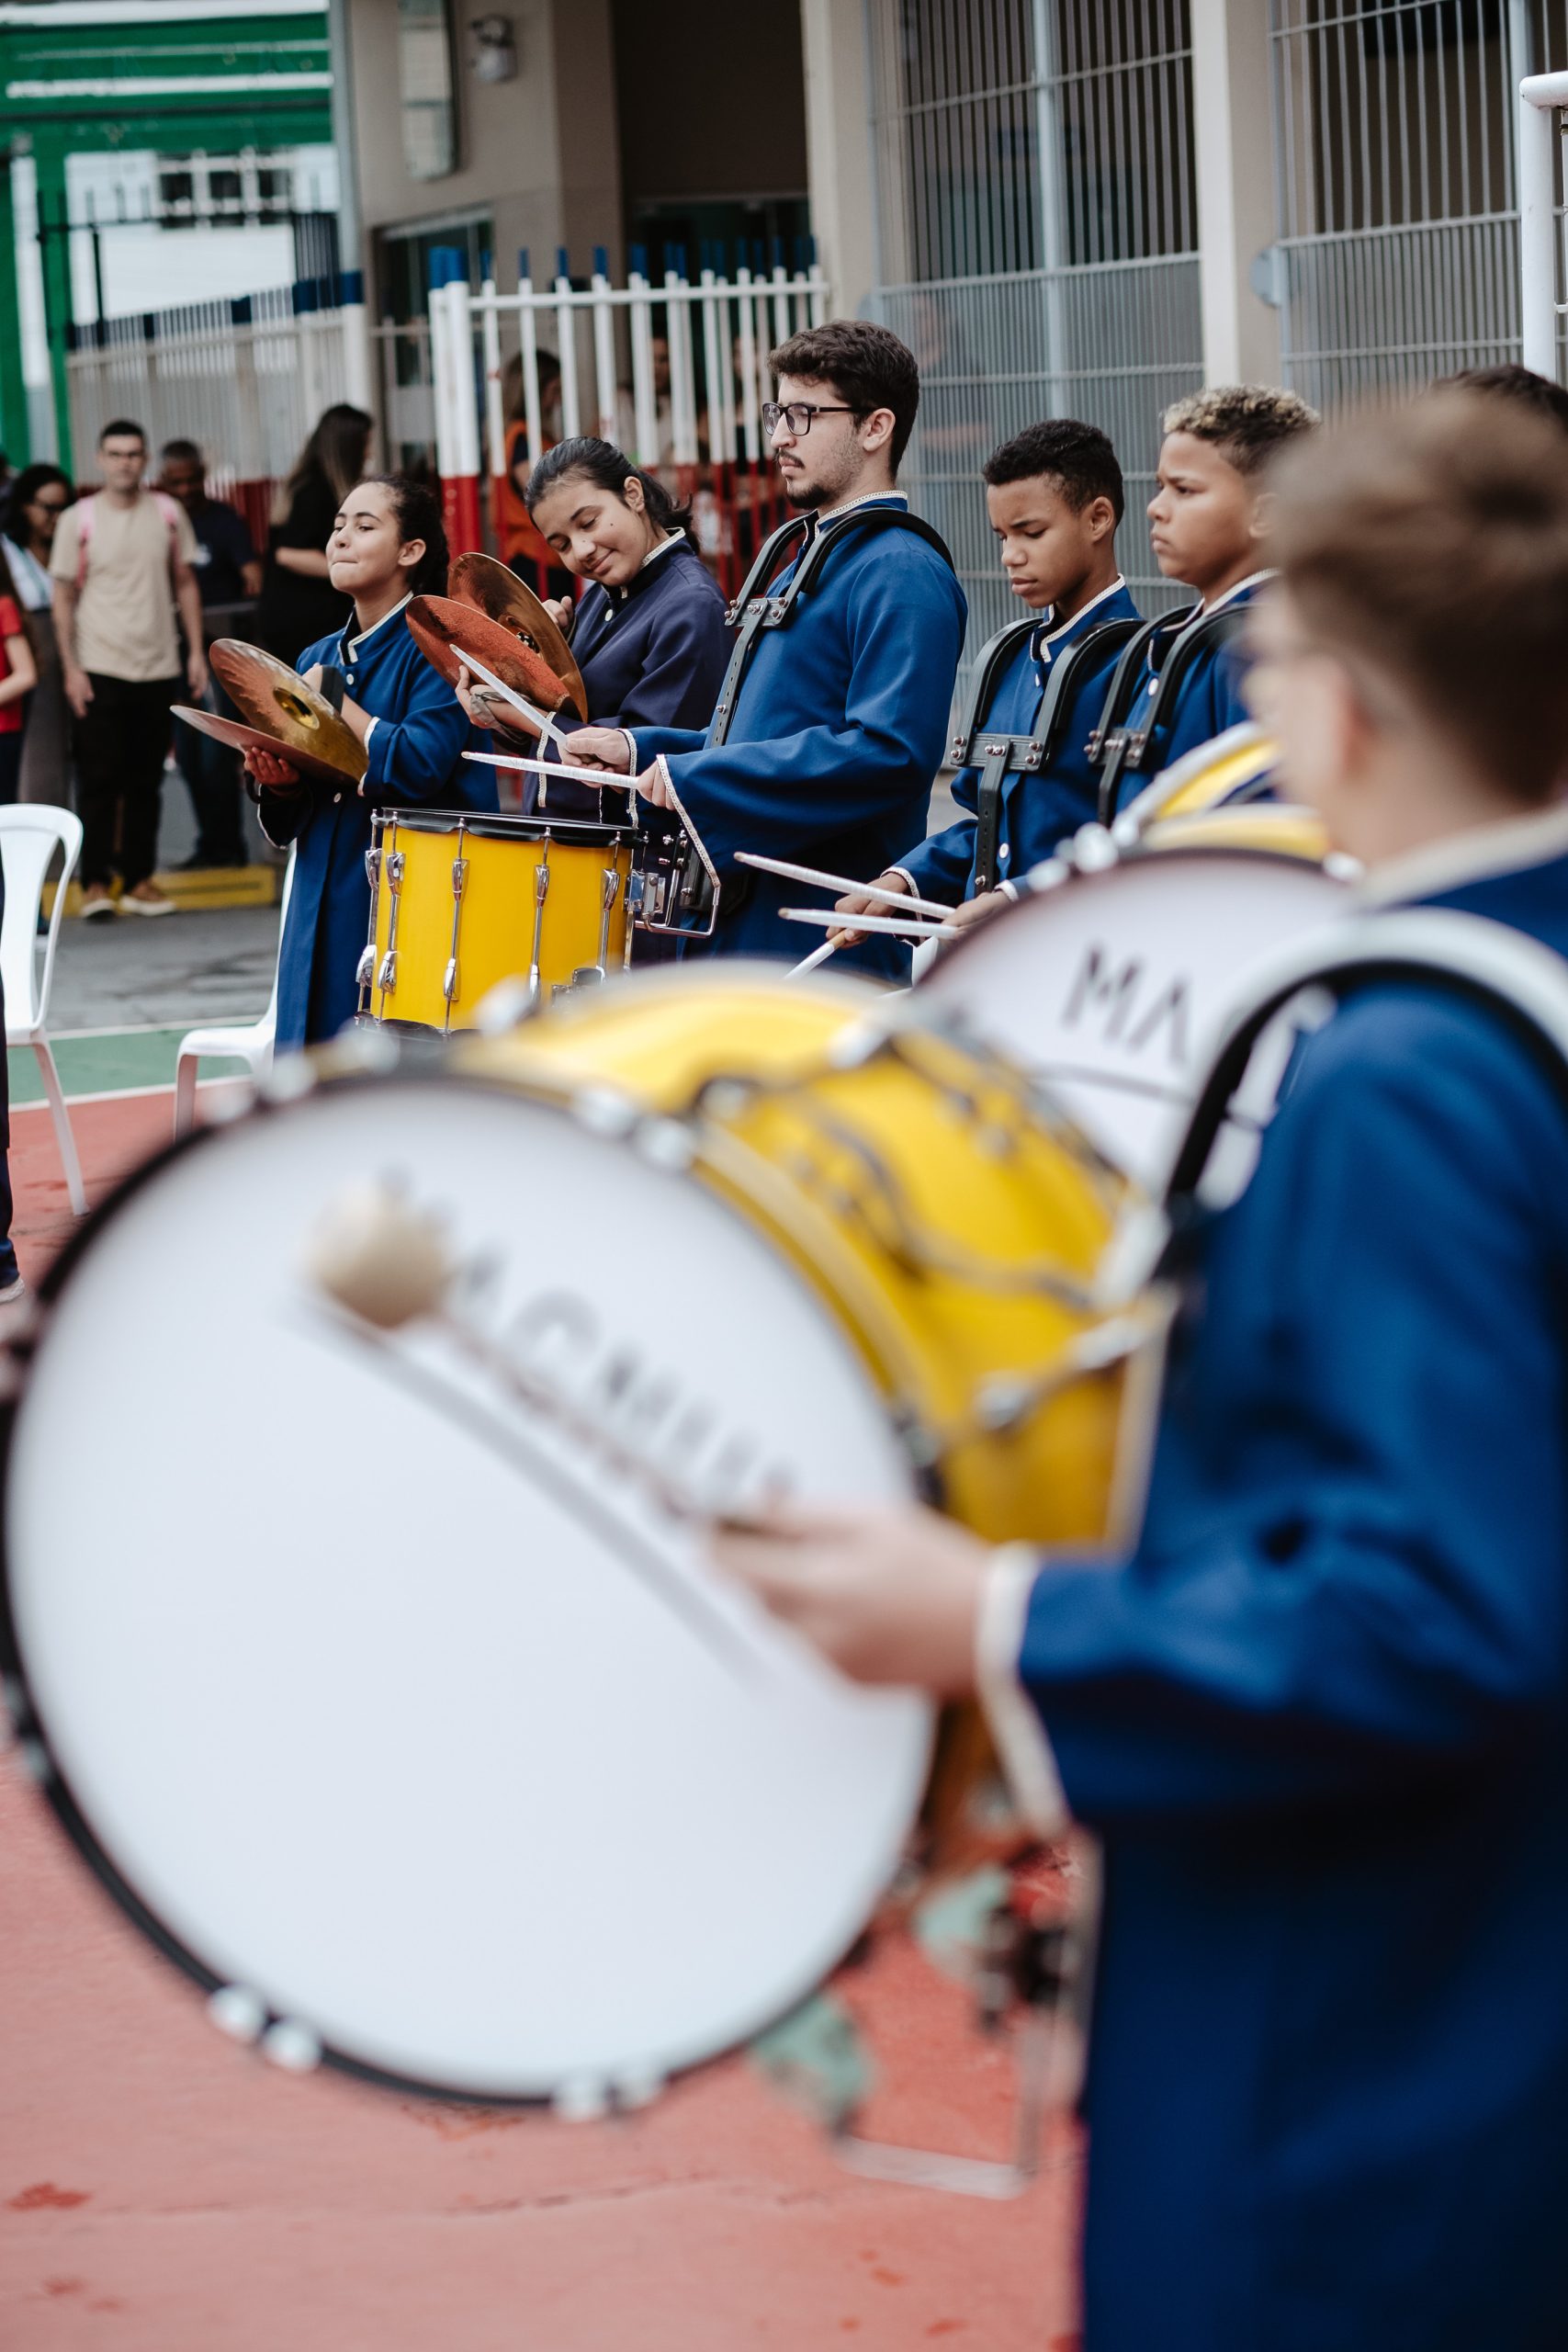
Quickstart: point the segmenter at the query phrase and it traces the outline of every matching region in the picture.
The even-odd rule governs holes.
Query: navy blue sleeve
[[[852,831],[929,786],[941,763],[964,623],[964,603],[944,566],[939,578],[934,563],[888,568],[873,593],[854,594],[854,576],[846,565],[846,628],[851,667],[841,721],[804,727],[788,735],[666,754],[672,779],[717,864],[727,865],[739,848],[785,854],[802,846],[818,849],[838,832]],[[639,733],[638,754],[648,755]]]
[[[729,641],[721,599],[704,593],[696,595],[665,596],[654,609],[643,668],[613,717],[595,717],[593,724],[631,729],[674,726],[702,707],[705,720],[717,698],[728,658]]]
[[[362,796],[387,804],[418,805],[435,801],[451,783],[462,753],[471,740],[468,718],[440,673],[421,657],[408,662],[401,677],[399,717],[379,718],[370,735]]]
[[[896,861],[898,867],[910,877],[917,894],[956,906],[964,899],[974,870],[977,824],[974,815],[964,815],[950,826],[928,837],[914,849]]]
[[[1089,1825],[1244,1815],[1395,1792],[1536,1737],[1559,1690],[1568,1619],[1563,1227],[1568,1192],[1568,1119],[1546,1075],[1478,1009],[1392,989],[1347,1008],[1304,1051],[1297,1085],[1268,1135],[1251,1188],[1213,1228],[1201,1324],[1169,1384],[1148,1517],[1136,1556],[1121,1568],[1047,1561],[1033,1584],[1019,1670],[1043,1717],[1073,1811]]]

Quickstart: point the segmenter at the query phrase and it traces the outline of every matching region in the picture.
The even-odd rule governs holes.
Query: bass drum
[[[647,2100],[668,2076],[748,2041],[796,2005],[843,1957],[897,1870],[926,1785],[932,1717],[922,1698],[847,1684],[707,1566],[703,1525],[772,1496],[887,1503],[933,1487],[985,1532],[1092,1539],[1108,1528],[1138,1347],[1094,1303],[1093,1274],[1125,1190],[1078,1142],[1044,1124],[1017,1077],[933,1037],[875,1037],[876,990],[703,973],[647,976],[498,1041],[470,1036],[442,1057],[367,1029],[318,1065],[280,1066],[267,1106],[173,1148],[91,1217],[42,1286],[34,1329],[13,1345],[5,1470],[4,1649],[22,1748],[62,1823],[133,1921],[208,1992],[215,2021],[292,2067],[326,2060],[385,2083],[588,2114]],[[130,1543],[122,1508],[178,1429],[180,1502]],[[235,1489],[236,1430],[250,1421],[266,1463]],[[67,1474],[84,1425],[99,1431],[94,1477]]]
[[[984,1041],[1025,1066],[1114,1164],[1149,1188],[1156,1188],[1205,1065],[1205,1047],[1216,1020],[1252,962],[1343,913],[1349,868],[1328,862],[1321,828],[1303,811],[1259,803],[1156,821],[1132,847],[1121,848],[1100,829],[1090,829],[1037,876],[1033,893],[964,936],[915,984],[903,1016],[971,1043]]]

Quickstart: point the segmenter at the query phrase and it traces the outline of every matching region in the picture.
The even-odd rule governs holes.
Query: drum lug
[[[443,995],[449,1006],[457,995],[458,969],[457,958],[453,956],[446,964],[443,980]]]
[[[361,989],[371,985],[375,970],[375,944],[371,941],[363,952],[356,969],[356,983]]]
[[[391,992],[395,989],[396,955],[394,950],[389,949],[382,959],[377,974],[377,987],[383,992]]]
[[[547,840],[539,865],[536,869],[535,890],[536,900],[528,986],[530,1002],[537,1004],[541,992],[541,971],[540,957],[544,908],[549,886],[548,844]]]
[[[452,869],[452,885],[454,899],[460,899],[465,889],[468,865],[467,857],[459,856],[454,860]]]
[[[389,887],[395,892],[400,889],[404,875],[405,864],[405,853],[394,850],[386,854],[385,863],[386,876]]]
[[[373,892],[377,889],[378,884],[381,852],[374,847],[365,852],[365,865],[367,880]]]

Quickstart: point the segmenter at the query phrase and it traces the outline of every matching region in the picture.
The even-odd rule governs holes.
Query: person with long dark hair
[[[563,599],[547,607],[568,633],[590,702],[584,718],[597,727],[703,727],[712,713],[730,651],[722,593],[703,563],[690,529],[690,508],[677,503],[657,478],[636,466],[615,445],[592,436],[573,436],[550,448],[534,468],[526,488],[527,506],[547,545],[566,571],[589,584],[578,605]],[[470,689],[467,707],[479,725],[505,725],[505,706]]]
[[[17,797],[25,802],[71,806],[70,730],[61,658],[52,618],[52,590],[49,567],[55,529],[63,512],[75,502],[74,487],[63,470],[52,463],[39,462],[27,466],[8,483],[0,550],[7,564],[37,671],[37,684],[28,698]]]
[[[269,534],[256,628],[261,643],[279,659],[294,663],[303,647],[342,628],[349,617],[347,602],[332,585],[326,549],[341,503],[365,473],[372,425],[370,415],[346,402],[330,406],[318,421],[277,500]]]
[[[493,811],[498,806],[494,770],[461,757],[471,740],[467,717],[408,631],[404,613],[412,595],[444,590],[449,557],[437,499],[428,488],[403,475],[367,479],[349,492],[337,513],[327,548],[332,585],[351,605],[347,626],[303,650],[296,665],[309,685],[320,688],[324,671],[342,674],[342,716],[367,751],[367,769],[357,792],[348,778],[337,788],[305,781],[285,758],[254,751],[246,754],[263,829],[276,847],[296,846],[294,877],[279,955],[276,1043],[281,1050],[329,1038],[357,1012],[357,967],[367,939],[371,896],[366,864],[375,808],[402,806],[450,806]]]

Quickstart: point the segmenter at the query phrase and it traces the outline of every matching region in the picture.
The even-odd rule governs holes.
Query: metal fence
[[[998,441],[1042,416],[1075,414],[1099,424],[1113,437],[1127,478],[1130,513],[1120,541],[1124,570],[1149,611],[1174,601],[1149,552],[1143,510],[1151,492],[1163,407],[1202,381],[1189,0],[865,0],[876,199],[877,313],[909,343],[922,368],[921,415],[903,476],[914,503],[949,539],[970,602],[969,655],[1017,609],[999,578],[978,483],[980,464]]]
[[[210,301],[98,322],[74,331],[67,368],[73,447],[85,462],[106,422],[125,415],[142,424],[153,450],[173,438],[188,438],[203,448],[215,492],[264,513],[267,490],[288,473],[322,410],[338,400],[368,406],[370,395],[359,278],[348,276],[238,299]]]
[[[1559,0],[1270,0],[1279,240],[1272,257],[1286,380],[1320,408],[1425,381],[1438,375],[1520,356],[1515,93],[1524,74],[1568,65],[1568,13]]]

